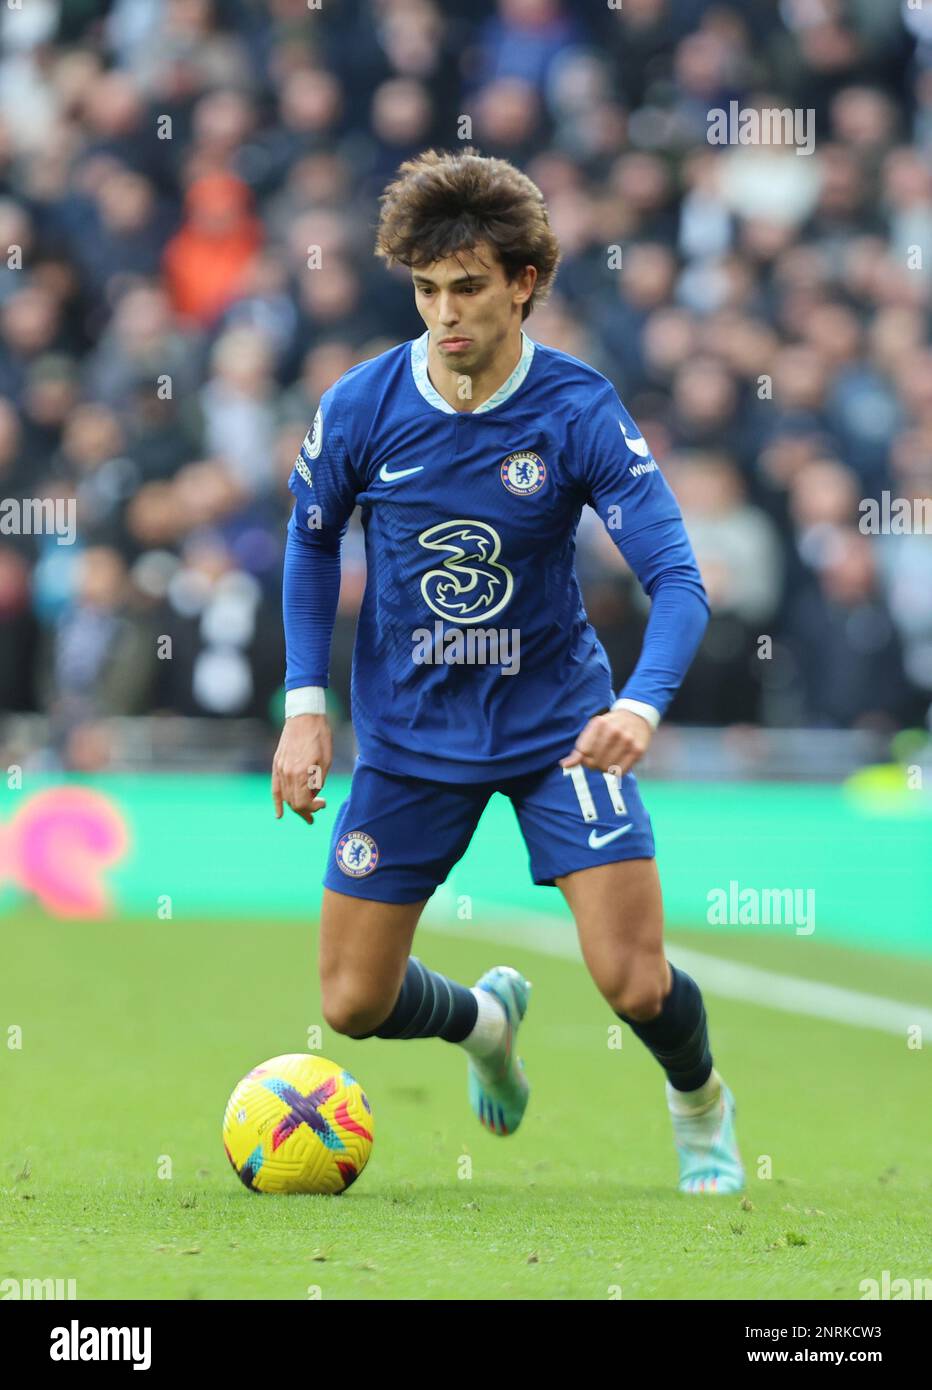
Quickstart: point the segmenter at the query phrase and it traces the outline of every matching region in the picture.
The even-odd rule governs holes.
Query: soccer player
[[[709,618],[706,597],[677,504],[644,440],[607,379],[581,361],[531,340],[521,325],[551,287],[560,253],[540,190],[510,163],[465,151],[428,152],[403,164],[383,197],[375,251],[388,263],[408,266],[425,333],[351,369],[325,394],[290,475],[296,502],[287,535],[283,592],[287,660],[285,721],[271,780],[277,817],[286,803],[309,824],[327,803],[319,796],[333,757],[324,698],[339,587],[341,541],[354,506],[361,508],[369,570],[353,655],[352,714],[359,751],[348,798],[336,817],[324,886],[318,951],[324,1015],[332,1029],[355,1038],[441,1038],[467,1053],[469,1101],[482,1124],[498,1136],[515,1133],[530,1092],[515,1042],[531,986],[515,968],[494,966],[471,988],[430,970],[409,952],[424,904],[464,852],[494,790],[511,798],[529,853],[533,881],[561,889],[576,922],[584,961],[604,999],[662,1065],[684,1192],[736,1192],[745,1182],[734,1131],[735,1099],[713,1067],[702,995],[694,980],[664,958],[661,894],[651,826],[633,772],[688,668]],[[593,506],[651,600],[650,618],[636,668],[616,700],[608,661],[584,610],[574,568],[575,531],[585,504]]]

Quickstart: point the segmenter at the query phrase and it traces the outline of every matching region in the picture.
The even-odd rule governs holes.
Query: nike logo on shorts
[[[600,848],[615,839],[633,829],[633,823],[629,823],[625,825],[605,834],[600,834],[594,830],[590,831],[588,842],[590,848],[595,849]]]

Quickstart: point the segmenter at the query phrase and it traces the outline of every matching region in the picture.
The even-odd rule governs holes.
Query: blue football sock
[[[388,1039],[405,1039],[435,1037],[458,1044],[473,1030],[478,1014],[478,1002],[471,990],[427,968],[413,955],[408,962],[400,993],[391,1013],[375,1031],[361,1035],[350,1035],[359,1038],[377,1037]]]
[[[664,1000],[660,1014],[653,1019],[642,1022],[618,1014],[648,1048],[663,1068],[672,1086],[679,1091],[693,1091],[705,1084],[711,1074],[713,1062],[708,1039],[706,1015],[701,993],[695,980],[671,964],[672,988]]]

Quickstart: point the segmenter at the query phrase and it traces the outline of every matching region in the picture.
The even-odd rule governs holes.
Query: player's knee
[[[336,1033],[351,1037],[361,1037],[371,1034],[384,1021],[391,1009],[390,1005],[386,1007],[383,1001],[366,1000],[348,993],[329,996],[323,995],[323,1015],[328,1026]]]
[[[658,972],[651,972],[632,976],[624,980],[609,1000],[615,1012],[638,1022],[646,1022],[657,1017],[661,1012],[666,989],[666,978]]]

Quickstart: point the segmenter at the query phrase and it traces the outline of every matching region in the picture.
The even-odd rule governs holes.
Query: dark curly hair
[[[548,296],[560,257],[559,245],[551,228],[543,196],[532,180],[504,159],[482,156],[471,146],[455,152],[429,150],[401,164],[397,176],[381,197],[382,208],[377,231],[376,254],[388,264],[400,264],[414,269],[472,248],[481,240],[494,248],[509,282],[527,265],[534,265],[539,274],[532,295],[522,307],[522,320]]]

